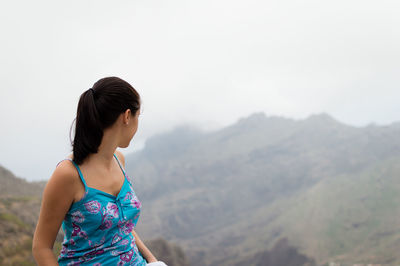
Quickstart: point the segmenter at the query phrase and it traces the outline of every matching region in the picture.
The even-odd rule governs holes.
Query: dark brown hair
[[[89,154],[97,152],[103,136],[103,130],[111,126],[117,119],[119,115],[129,109],[134,116],[140,108],[140,97],[137,91],[127,82],[117,77],[107,77],[99,80],[94,84],[92,88],[84,92],[80,97],[77,109],[77,114],[75,120],[75,134],[74,139],[70,141],[73,148],[73,159],[76,164],[82,164],[85,159]]]

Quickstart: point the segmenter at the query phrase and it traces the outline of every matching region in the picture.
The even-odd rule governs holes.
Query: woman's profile
[[[128,82],[116,77],[108,77],[99,80],[89,89],[80,96],[76,114],[74,138],[72,142],[72,155],[58,163],[44,190],[39,218],[34,235],[32,251],[38,265],[166,265],[162,262],[158,261],[138,236],[134,229],[138,220],[141,208],[141,204],[134,191],[132,183],[126,175],[124,155],[116,149],[128,147],[137,130],[141,106],[141,100],[137,91]],[[60,225],[65,235],[60,254],[57,259],[52,250]]]

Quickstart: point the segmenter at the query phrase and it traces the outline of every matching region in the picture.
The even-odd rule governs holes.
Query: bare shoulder
[[[125,158],[122,152],[118,150],[116,150],[115,152],[115,156],[116,155],[118,159],[125,168]]]
[[[59,178],[66,179],[65,181],[72,181],[77,179],[74,177],[79,177],[79,175],[76,168],[70,160],[63,160],[57,165],[53,173],[53,176],[55,176]],[[68,155],[70,156],[67,157],[72,159],[72,156]]]
[[[66,200],[73,200],[76,192],[79,185],[80,180],[79,175],[75,167],[70,160],[63,160],[57,165],[46,186],[45,191],[50,192],[50,194],[56,194],[61,191]]]

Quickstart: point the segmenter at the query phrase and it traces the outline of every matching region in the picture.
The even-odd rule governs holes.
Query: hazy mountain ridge
[[[0,174],[1,180],[0,193],[0,197],[5,196],[22,196],[20,195],[27,196],[33,195],[36,196],[40,196],[43,190],[44,186],[46,182],[40,181],[42,182],[29,182],[24,179],[16,177],[12,172],[0,165]]]
[[[45,182],[38,182],[30,183],[23,179],[15,177],[13,173],[0,165],[0,265],[35,265],[31,252],[32,238],[33,232],[37,219],[40,206],[40,198]]]
[[[362,204],[360,197],[353,198],[344,192],[352,183],[346,181],[358,178],[361,186],[370,187],[371,194],[375,194],[372,185],[383,178],[377,169],[383,165],[389,168],[400,162],[400,128],[395,124],[391,126],[370,126],[358,128],[343,124],[326,114],[314,115],[302,121],[277,117],[268,117],[261,113],[257,113],[230,126],[214,132],[193,134],[190,143],[186,142],[184,150],[170,145],[170,150],[157,158],[149,156],[146,150],[147,145],[155,147],[150,139],[143,151],[127,156],[128,174],[133,177],[138,194],[143,203],[143,218],[139,226],[146,235],[158,234],[184,245],[195,265],[212,265],[216,262],[221,265],[230,265],[225,258],[238,254],[245,257],[255,250],[262,252],[273,248],[274,243],[284,237],[319,264],[335,259],[350,262],[364,261],[377,263],[399,261],[398,255],[374,250],[370,244],[364,247],[371,255],[357,253],[357,232],[337,230],[337,238],[331,241],[329,230],[336,230],[331,214],[321,211],[323,217],[319,218],[315,211],[324,208],[317,203],[326,201],[326,197],[334,197],[330,191],[336,191],[338,198],[332,206],[335,215],[344,218],[338,220],[345,224],[350,221],[359,224],[345,209]],[[183,132],[172,132],[157,136],[157,143],[161,144],[172,138],[176,141]],[[392,214],[386,207],[381,215],[383,221],[400,214],[400,210]],[[377,210],[371,205],[362,205],[365,212],[373,216]],[[341,198],[349,198],[353,200],[351,204],[337,208]],[[396,187],[396,169],[390,175],[391,186]],[[353,239],[344,245],[341,236],[354,234]],[[322,225],[304,222],[308,216],[317,221],[323,221]],[[367,235],[379,234],[380,227],[376,224]],[[349,244],[356,245],[354,249],[346,251],[336,246],[349,248]],[[384,195],[376,194],[375,200],[379,202]],[[313,233],[311,224],[320,231]],[[367,177],[375,171],[376,175],[372,179]],[[391,250],[388,242],[381,245]],[[397,201],[396,195],[388,201]],[[296,217],[296,224],[291,217]],[[305,205],[298,206],[299,201]],[[359,228],[364,228],[361,222]]]
[[[162,237],[183,247],[193,265],[265,265],[267,261],[275,265],[325,264],[330,261],[342,262],[342,266],[354,263],[396,265],[400,264],[400,230],[399,226],[400,210],[400,123],[383,126],[370,125],[359,128],[342,124],[326,114],[314,115],[302,120],[266,116],[262,113],[257,113],[226,128],[206,133],[189,126],[178,127],[173,131],[151,137],[142,152],[126,155],[127,172],[134,181],[135,190],[144,207],[138,225],[138,231],[142,239],[148,239]],[[17,178],[9,171],[0,167],[0,253],[0,264],[7,265],[14,263],[33,263],[30,252],[31,238],[40,206],[40,197],[44,183],[31,183]],[[187,261],[173,243],[167,248],[162,241],[158,242],[147,241],[156,252],[169,252],[171,259],[165,253],[158,256],[175,265],[187,265]]]

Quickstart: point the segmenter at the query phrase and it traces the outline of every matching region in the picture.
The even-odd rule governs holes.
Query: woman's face
[[[137,131],[138,127],[138,120],[140,113],[140,109],[134,114],[130,113],[130,117],[129,120],[125,126],[124,130],[123,139],[120,147],[123,148],[125,148],[129,146],[130,142]]]
[[[135,134],[138,128],[138,120],[140,113],[140,108],[135,114],[131,114],[131,121],[129,122],[130,128],[131,126],[130,130],[132,133],[131,137],[132,139]]]

